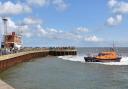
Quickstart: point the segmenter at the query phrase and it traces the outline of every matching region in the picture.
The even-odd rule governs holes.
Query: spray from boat
[[[58,56],[58,58],[65,60],[77,62],[86,63],[84,64],[89,63],[101,64],[106,65],[128,65],[128,57],[124,56],[121,58],[120,62],[85,62],[84,57],[86,55],[81,56],[77,55],[79,56]]]

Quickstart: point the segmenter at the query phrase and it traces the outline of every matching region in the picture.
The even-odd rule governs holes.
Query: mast
[[[113,49],[115,49],[115,45],[113,40]]]
[[[115,44],[115,41],[113,41],[113,49],[112,47],[113,51],[117,51]]]

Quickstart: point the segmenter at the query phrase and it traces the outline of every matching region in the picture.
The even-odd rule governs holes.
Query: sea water
[[[0,75],[1,79],[3,80],[17,89],[128,89],[128,48],[119,48],[117,49],[120,56],[122,56],[121,62],[117,62],[99,63],[85,63],[84,58],[85,55],[86,57],[88,53],[92,53],[96,54],[98,52],[106,50],[109,50],[109,48],[79,48],[78,51],[78,55],[76,56],[66,56],[52,57],[40,58],[32,60],[31,61],[19,64],[18,65],[11,68],[6,71],[2,72]]]

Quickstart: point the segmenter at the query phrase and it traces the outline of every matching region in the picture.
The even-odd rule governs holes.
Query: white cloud
[[[122,21],[122,15],[117,15],[114,17],[109,17],[107,20],[107,25],[110,26],[114,26],[119,25]]]
[[[126,2],[118,2],[117,6],[113,9],[113,12],[125,14],[126,13],[128,13],[128,3]]]
[[[93,42],[97,42],[102,41],[102,39],[97,37],[95,35],[91,36],[85,37],[85,41]]]
[[[28,12],[31,12],[31,8],[27,5],[18,3],[15,4],[10,1],[6,1],[8,2],[2,3],[0,1],[0,15],[14,15]]]
[[[57,30],[53,28],[49,28],[48,31],[53,33],[57,33],[58,31]]]
[[[2,19],[0,19],[0,34],[1,36],[4,32],[4,28]]]
[[[108,3],[109,6],[112,11],[115,15],[116,16],[112,16],[107,19],[107,25],[110,26],[116,26],[120,24],[123,20],[123,14],[127,14],[128,12],[128,2],[121,1],[117,0],[109,0]]]
[[[72,40],[78,41],[82,41],[97,42],[102,41],[102,39],[97,37],[94,35],[90,36],[92,35],[88,36],[84,35],[86,34],[82,34],[80,33],[76,34],[72,32],[68,32],[60,30],[53,28],[46,28],[46,29],[42,27],[39,25],[36,27],[38,28],[37,32],[38,30],[37,36],[50,39],[63,40],[69,40],[74,41]],[[82,31],[86,32],[87,28],[86,30],[83,30],[79,29],[81,30],[77,30],[81,32],[81,31],[84,32]]]
[[[39,25],[37,25],[37,35],[40,36],[45,36],[47,33],[44,28],[43,28]]]
[[[80,27],[76,28],[76,31],[79,32],[88,32],[90,30],[88,28],[84,27]]]
[[[64,0],[52,0],[53,5],[55,6],[57,10],[62,10],[62,11],[67,9],[68,7],[68,6],[65,2]]]
[[[14,21],[11,20],[11,18],[8,18],[8,26],[11,27],[16,28],[17,27]]]
[[[52,28],[49,28],[44,31],[47,31],[47,35],[44,35],[51,39],[59,39],[62,40],[60,39],[67,40],[82,40],[83,36],[79,34],[77,34],[77,35],[71,32],[67,32],[60,30]]]
[[[67,9],[68,8],[68,4],[63,0],[26,0],[29,5],[39,6],[43,6],[50,5],[51,6],[52,5],[58,10],[63,11]]]
[[[115,0],[109,0],[108,3],[109,7],[111,7],[111,8],[114,13],[122,13],[123,14],[128,13],[128,2],[121,1]]]
[[[31,38],[33,34],[31,32],[28,32],[24,33],[24,36],[28,37],[26,38]]]
[[[42,29],[38,29],[40,37],[42,35],[46,35],[47,33],[43,28]]]
[[[115,0],[109,0],[108,3],[109,7],[114,7],[117,3],[117,1]]]
[[[28,3],[31,4],[42,6],[46,5],[49,1],[50,0],[27,0]]]
[[[8,27],[8,33],[10,33],[14,31],[17,31],[18,29],[18,28],[15,23],[11,18],[8,18],[7,29]]]
[[[34,36],[34,33],[33,33],[28,25],[24,25],[19,28],[19,29],[22,35],[28,38],[32,38],[30,37]]]
[[[59,33],[57,34],[62,33],[64,32],[61,30],[60,30],[53,28],[47,28],[48,33]]]
[[[29,18],[24,18],[23,24],[30,25],[34,25],[41,24],[43,22],[41,20],[36,18],[28,17]]]

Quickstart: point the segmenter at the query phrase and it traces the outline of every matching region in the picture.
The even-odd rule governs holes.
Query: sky
[[[128,0],[0,0],[0,40],[2,40],[2,36],[4,32],[4,30],[2,18],[7,18],[8,20],[8,33],[14,31],[19,33],[22,34],[23,44],[23,46],[32,47],[43,47],[56,46],[54,47],[61,46],[67,46],[88,47],[101,47],[112,46],[114,40],[115,45],[117,46],[126,47],[128,46],[128,42],[127,38],[128,34],[128,19],[127,21],[128,15]]]

